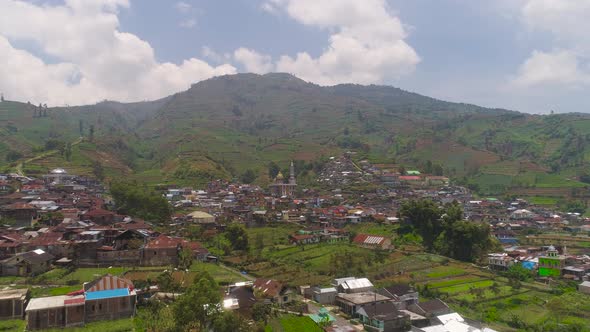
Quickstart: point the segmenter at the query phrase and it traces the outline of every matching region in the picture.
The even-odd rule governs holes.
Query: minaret
[[[296,181],[295,174],[294,164],[292,160],[290,166],[290,171],[289,184],[296,185]]]

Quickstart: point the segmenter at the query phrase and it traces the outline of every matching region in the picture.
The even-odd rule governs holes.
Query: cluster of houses
[[[22,181],[19,191],[0,196],[0,217],[9,224],[0,229],[0,275],[9,276],[33,276],[47,271],[55,265],[72,265],[84,267],[105,266],[152,266],[177,265],[180,250],[189,250],[196,260],[206,260],[210,253],[200,243],[188,241],[183,238],[165,235],[154,231],[151,225],[139,219],[121,215],[105,209],[104,189],[97,183],[69,175],[63,169],[58,169],[38,180],[21,177],[15,179]],[[194,217],[200,221],[209,220],[197,213]]]
[[[313,286],[315,287],[302,286],[302,292],[304,297],[326,307],[334,309],[363,324],[366,331],[383,332],[411,331],[422,332],[439,331],[443,332],[450,331],[494,331],[476,322],[469,321],[456,313],[445,303],[439,299],[420,301],[418,292],[408,284],[400,284],[378,289],[366,278],[347,277],[334,279],[328,287]],[[335,322],[335,318],[327,310],[309,316],[318,323],[325,319]]]

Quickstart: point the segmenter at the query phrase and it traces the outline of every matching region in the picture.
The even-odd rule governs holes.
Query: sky
[[[440,99],[516,110],[530,113],[569,112],[590,112],[590,0],[260,0],[0,0],[0,91],[6,99],[46,103],[51,106],[90,104],[106,99],[126,102],[157,99],[189,88],[191,84],[216,76],[244,72],[286,72],[320,85],[347,83],[391,85]]]

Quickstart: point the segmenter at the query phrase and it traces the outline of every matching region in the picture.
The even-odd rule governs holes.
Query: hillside
[[[301,80],[291,75],[275,73],[266,75],[242,74],[219,77],[197,83],[187,90],[157,101],[126,104],[113,102],[104,102],[88,106],[47,109],[47,116],[37,117],[36,106],[13,102],[0,103],[0,161],[5,167],[11,163],[6,158],[10,151],[20,152],[22,160],[40,153],[40,148],[50,138],[72,143],[82,135],[86,138],[82,144],[74,146],[72,159],[67,163],[58,153],[27,166],[32,170],[40,171],[54,165],[65,164],[83,170],[98,162],[108,168],[107,175],[132,174],[150,183],[173,181],[189,183],[203,182],[210,178],[239,176],[249,169],[254,170],[263,184],[266,180],[266,166],[271,160],[285,168],[290,159],[310,161],[352,149],[372,161],[395,161],[405,166],[424,167],[428,161],[443,166],[446,174],[486,194],[499,194],[510,188],[532,196],[582,195],[586,185],[578,180],[589,162],[590,116],[585,114],[533,115],[498,109],[490,109],[467,104],[446,102],[387,86],[340,85],[331,87],[321,87]],[[89,126],[94,126],[94,138],[89,140]]]

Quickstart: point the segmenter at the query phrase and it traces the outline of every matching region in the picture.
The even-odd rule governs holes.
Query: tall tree
[[[248,242],[248,237],[245,231],[244,227],[236,223],[233,223],[226,228],[225,236],[231,243],[234,250],[247,250],[249,245]]]
[[[89,130],[89,140],[92,141],[94,140],[94,134],[95,130],[94,125],[90,125]]]
[[[435,240],[442,231],[443,230],[441,218],[444,212],[437,204],[430,200],[410,200],[402,205],[399,213],[404,222],[411,224],[423,239],[423,244],[427,250],[432,251]]]
[[[195,329],[199,331],[204,331],[208,324],[214,320],[220,313],[219,306],[221,299],[219,287],[215,281],[206,271],[197,275],[193,283],[186,291],[183,295],[178,298],[173,307],[173,311],[176,324],[179,330],[184,331],[189,331]]]

